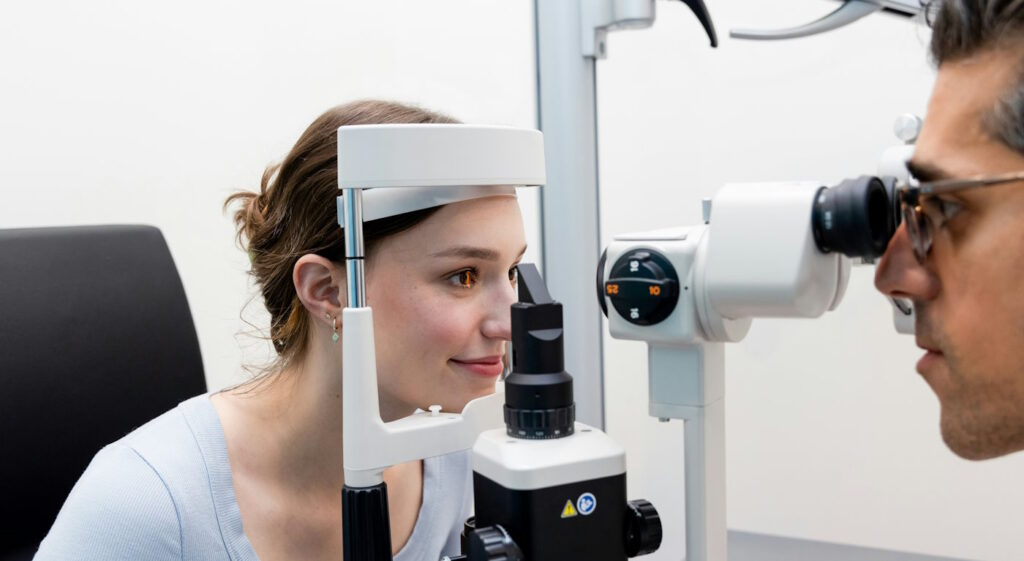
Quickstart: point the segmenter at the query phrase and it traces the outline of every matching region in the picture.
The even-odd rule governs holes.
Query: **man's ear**
[[[317,254],[306,254],[299,258],[293,268],[293,281],[298,297],[308,312],[315,318],[336,317],[340,320],[341,310],[347,304],[345,268]]]

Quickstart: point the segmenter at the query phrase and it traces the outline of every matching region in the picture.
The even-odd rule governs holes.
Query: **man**
[[[926,117],[909,169],[922,186],[919,197],[907,196],[904,222],[894,236],[876,271],[876,287],[886,295],[913,300],[916,312],[916,342],[926,353],[916,368],[938,396],[941,406],[941,432],[948,447],[963,458],[981,460],[1024,450],[1024,178],[1011,179],[1024,170],[1024,0],[943,0],[934,19],[931,52],[939,70]],[[928,195],[924,183],[946,180],[997,178],[991,185],[976,181],[948,184]]]

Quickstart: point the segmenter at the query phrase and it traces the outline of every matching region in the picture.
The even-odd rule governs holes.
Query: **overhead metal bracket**
[[[654,0],[580,0],[581,50],[584,57],[599,59],[606,59],[606,40],[607,32],[613,30],[646,28],[652,26],[655,18],[655,9]],[[707,34],[712,47],[717,47],[718,39],[711,17],[703,0],[681,0],[696,16]]]
[[[790,28],[771,30],[735,29],[730,31],[730,37],[737,39],[760,40],[780,40],[806,37],[834,30],[845,26],[866,16],[883,9],[882,3],[872,0],[847,0],[839,8],[827,15],[815,21],[802,25]]]
[[[806,24],[790,28],[770,30],[746,29],[735,29],[730,31],[730,38],[753,40],[782,40],[812,36],[837,29],[845,26],[873,13],[883,10],[907,17],[916,17],[922,10],[919,0],[843,0],[842,5],[824,17]]]

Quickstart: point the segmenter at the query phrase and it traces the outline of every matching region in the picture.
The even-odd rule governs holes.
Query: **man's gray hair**
[[[1018,80],[1002,97],[987,117],[984,124],[993,137],[1020,153],[1024,154],[1024,0],[932,0],[924,2],[925,12],[933,31],[930,49],[933,61],[940,67],[944,62],[967,58],[990,49],[1015,49],[1019,51]]]

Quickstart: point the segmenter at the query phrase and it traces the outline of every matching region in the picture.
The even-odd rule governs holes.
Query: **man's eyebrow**
[[[471,246],[455,246],[430,254],[430,257],[441,258],[452,257],[476,259],[495,261],[499,260],[500,256],[499,252],[493,249]],[[528,247],[524,245],[517,257],[521,257]]]
[[[912,177],[922,182],[929,182],[949,178],[950,174],[936,166],[922,162],[908,161],[906,166]]]

